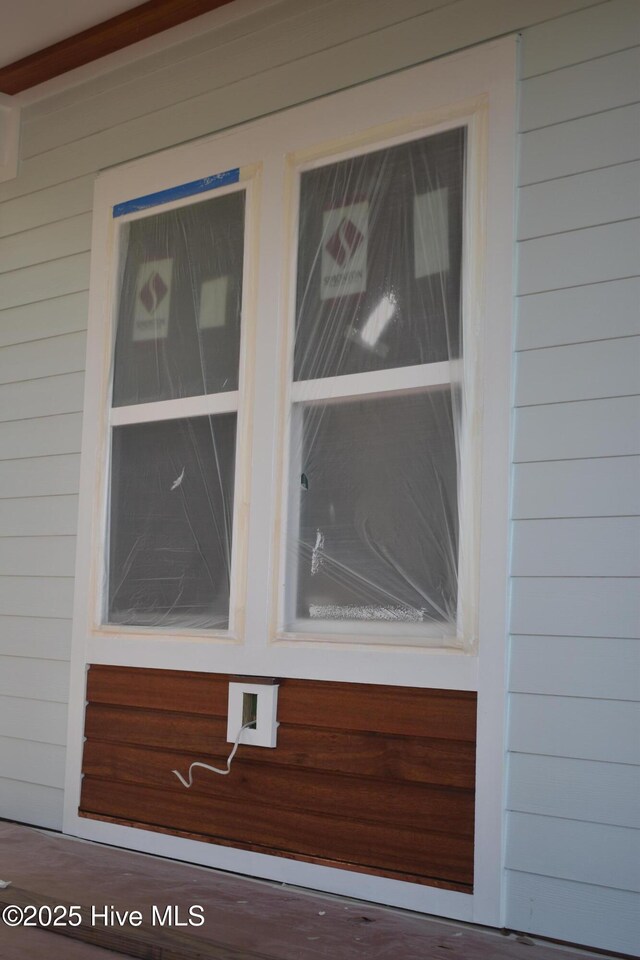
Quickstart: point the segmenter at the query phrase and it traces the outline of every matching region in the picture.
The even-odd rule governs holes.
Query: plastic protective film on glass
[[[462,384],[452,376],[462,349],[461,277],[465,155],[465,129],[459,128],[304,171],[300,180],[294,367],[292,395],[285,630],[300,633],[380,637],[457,645],[459,505],[458,492]]]
[[[237,412],[200,416],[179,416],[182,398],[220,394],[238,390],[244,234],[245,192],[238,191],[144,217],[123,226],[121,236],[121,275],[113,374],[113,406],[135,411],[132,421],[112,428],[107,618],[111,623],[178,628],[227,628],[229,619],[236,426]],[[146,418],[144,404],[158,400],[173,401],[171,419]]]

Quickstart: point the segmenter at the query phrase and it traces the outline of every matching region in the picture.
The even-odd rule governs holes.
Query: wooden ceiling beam
[[[0,92],[13,95],[48,80],[229,3],[232,0],[148,0],[142,4],[26,57],[0,68]]]

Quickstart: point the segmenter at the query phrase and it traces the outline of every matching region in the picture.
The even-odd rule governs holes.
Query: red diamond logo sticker
[[[340,267],[344,267],[354,255],[364,240],[363,234],[348,217],[343,217],[338,226],[325,245],[325,248],[332,258]]]
[[[151,313],[156,311],[166,296],[169,288],[156,270],[149,278],[140,291],[140,299],[147,312]]]

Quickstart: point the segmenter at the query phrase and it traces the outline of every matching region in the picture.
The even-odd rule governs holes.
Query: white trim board
[[[20,107],[17,99],[0,92],[0,182],[15,178],[17,176],[20,132]]]

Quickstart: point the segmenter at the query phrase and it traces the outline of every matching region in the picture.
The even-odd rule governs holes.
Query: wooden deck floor
[[[572,960],[595,955],[480,928],[433,919],[402,911],[305,891],[76,840],[0,820],[0,878],[12,885],[1,891],[4,904],[32,894],[34,904],[45,901],[98,907],[98,928],[102,910],[113,905],[121,910],[139,910],[144,920],[142,928],[129,928],[132,937],[138,936],[137,946],[124,931],[116,952],[40,929],[12,928],[0,922],[0,957],[4,960],[96,960],[134,955],[162,960],[201,957],[205,960],[394,960]],[[169,932],[151,926],[152,906],[164,907],[178,904],[183,921],[190,906],[202,906],[205,924]],[[152,951],[148,944],[155,937],[155,945]]]

